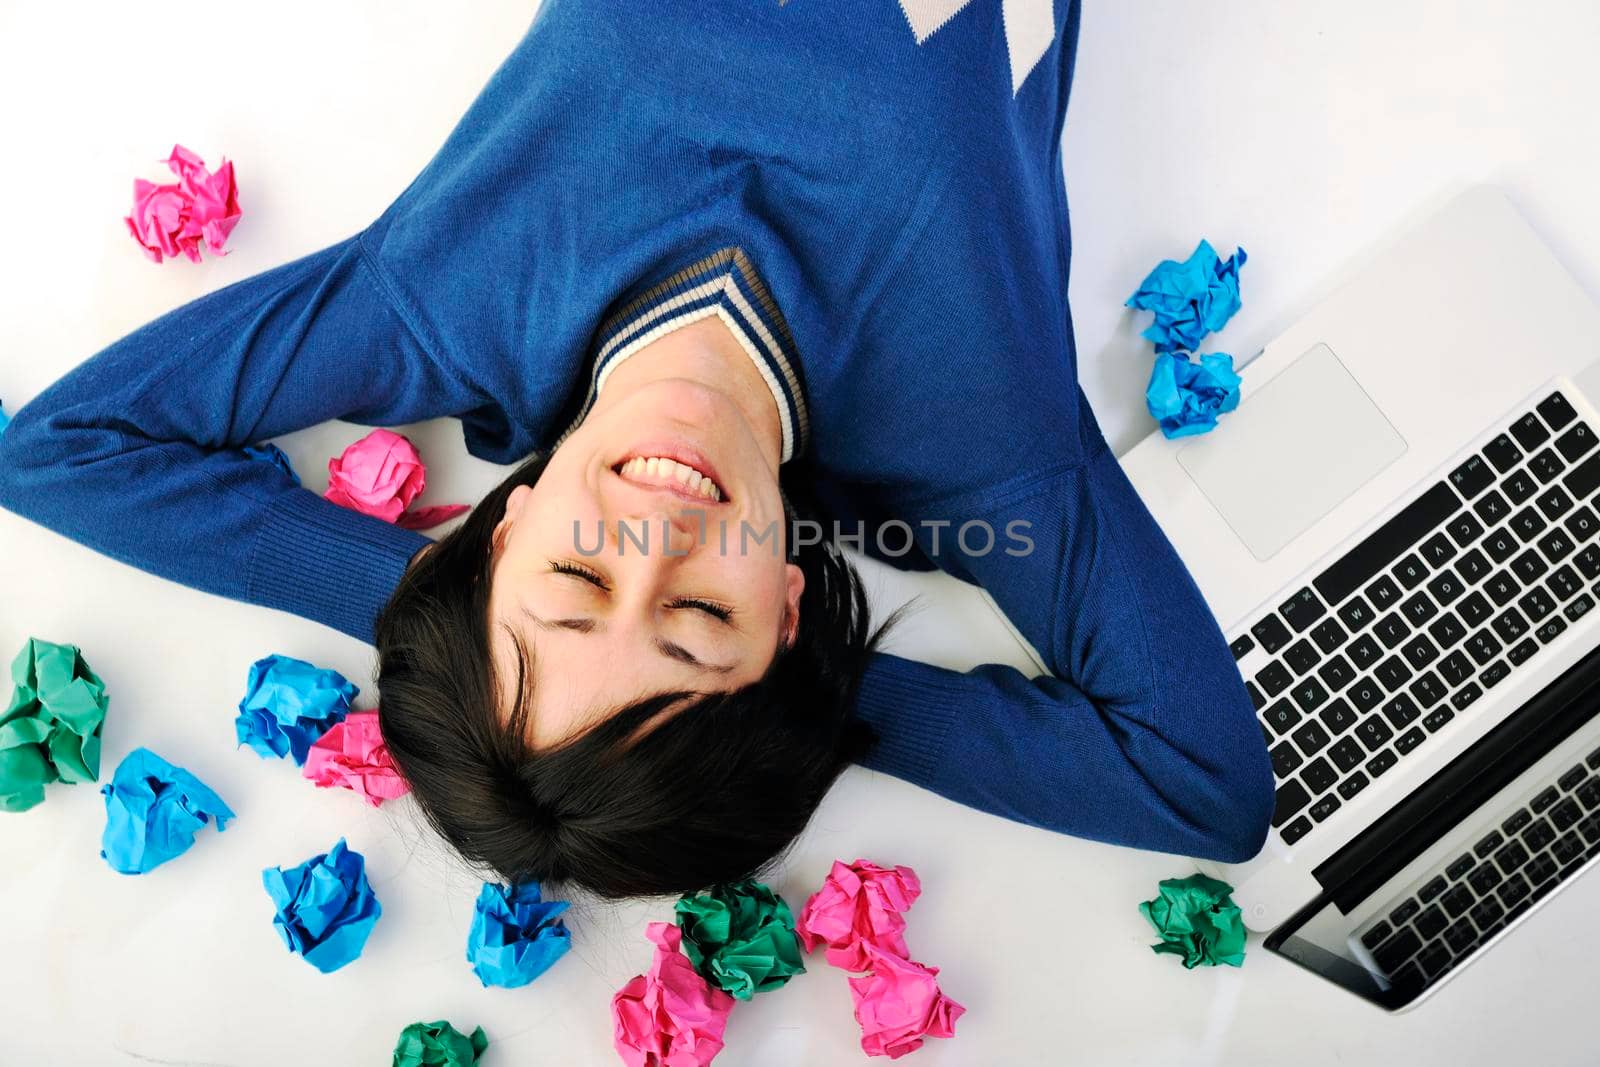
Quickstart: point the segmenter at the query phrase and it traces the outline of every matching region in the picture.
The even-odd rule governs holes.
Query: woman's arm
[[[962,673],[887,655],[877,656],[864,677],[858,708],[881,736],[865,763],[980,809],[1052,830],[1119,844],[1234,862],[1253,857],[1265,841],[1274,802],[1273,781],[1264,739],[1226,643],[1189,573],[1121,471],[1080,396],[1086,437],[1083,462],[1004,490],[1005,500],[992,499],[936,516],[953,522],[940,541],[938,563],[985,588],[1046,661],[1053,674],[1031,679],[1009,666],[987,665]],[[959,552],[950,533],[968,518],[982,518],[995,528],[996,548],[982,556]],[[1025,520],[1033,548],[1024,555],[1007,555],[1007,522]]]
[[[267,463],[246,456],[242,447],[334,418],[370,425],[394,425],[465,412],[485,402],[458,373],[425,351],[390,301],[357,235],[219,290],[167,313],[88,359],[18,410],[0,442],[0,506],[140,569],[213,593],[295,613],[369,642],[374,618],[426,536],[329,503]]]

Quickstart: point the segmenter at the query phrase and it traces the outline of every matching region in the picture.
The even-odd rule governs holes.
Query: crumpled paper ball
[[[220,833],[234,814],[218,795],[183,768],[176,767],[143,746],[130,752],[117,767],[110,783],[102,787],[107,817],[100,854],[117,873],[143,874],[187,851],[193,845],[196,832],[213,818]]]
[[[238,744],[247,744],[263,758],[281,758],[288,753],[298,765],[304,765],[310,747],[325,731],[345,717],[360,689],[333,669],[320,669],[305,661],[275,654],[256,661],[250,668],[246,694],[241,700],[235,722]]]
[[[278,446],[269,442],[259,446],[245,446],[243,452],[249,457],[275,466],[289,477],[293,484],[297,486],[302,484],[300,479],[294,470],[288,457]]]
[[[627,1067],[704,1067],[722,1050],[727,1019],[735,1002],[730,995],[709,985],[680,951],[682,933],[675,924],[649,923],[645,935],[658,946],[648,974],[632,978],[613,998],[614,1046]]]
[[[1154,343],[1156,353],[1194,351],[1206,334],[1220,329],[1241,306],[1238,272],[1248,259],[1242,247],[1223,262],[1207,241],[1202,239],[1190,257],[1182,263],[1166,259],[1155,267],[1126,302],[1126,306],[1154,312],[1154,321],[1141,335]]]
[[[559,917],[570,905],[564,901],[543,901],[536,881],[509,887],[486,881],[476,901],[465,954],[483,985],[514,988],[526,985],[548,970],[571,946],[570,932]]]
[[[476,1028],[470,1037],[459,1032],[446,1019],[432,1022],[417,1022],[409,1025],[402,1030],[393,1054],[392,1067],[469,1067],[476,1062],[488,1046],[488,1040],[481,1027]]]
[[[821,944],[828,945],[826,959],[832,965],[855,972],[868,969],[866,946],[875,945],[892,955],[910,957],[903,935],[905,924],[903,913],[911,907],[922,889],[913,869],[903,866],[885,868],[859,858],[851,865],[836,860],[822,887],[808,899],[799,917],[798,931],[808,953]]]
[[[287,948],[324,973],[335,971],[358,958],[382,910],[365,876],[363,855],[348,849],[342,836],[332,848],[287,871],[274,866],[262,871],[263,884],[276,907],[274,925]]]
[[[690,961],[709,982],[740,1000],[750,1000],[754,994],[779,988],[805,970],[793,916],[787,903],[766,884],[750,880],[718,885],[703,893],[681,897],[675,908],[676,921],[683,933],[682,949]]]
[[[1218,416],[1234,410],[1239,403],[1241,377],[1233,371],[1232,356],[1224,353],[1202,355],[1198,364],[1191,361],[1186,354],[1160,354],[1156,357],[1146,395],[1148,410],[1158,422],[1165,437],[1171,439],[1208,432],[1216,426]]]
[[[409,791],[409,785],[400,774],[383,743],[377,711],[352,711],[325,731],[308,749],[302,774],[320,787],[341,787],[352,790],[376,807],[386,800],[396,799]]]
[[[224,243],[241,216],[232,162],[224,161],[214,175],[207,169],[198,155],[177,144],[165,162],[178,178],[176,183],[158,184],[135,178],[133,212],[123,220],[150,260],[158,263],[181,252],[193,262],[201,262],[201,241],[215,254],[224,255]]]
[[[83,783],[98,779],[102,725],[109,699],[103,682],[89,667],[77,646],[29,638],[12,662],[10,667],[14,688],[6,710],[0,717],[0,810],[20,813],[43,801],[45,784],[52,782]]]
[[[324,497],[335,504],[379,518],[407,529],[420,530],[435,526],[469,510],[465,505],[432,506],[408,510],[412,502],[424,492],[426,481],[426,468],[417,450],[406,437],[384,429],[375,429],[329,461],[329,485]]]
[[[949,1038],[954,1036],[954,1023],[965,1011],[963,1006],[942,993],[937,982],[938,969],[897,956],[869,943],[863,947],[871,973],[848,978],[856,1018],[862,1029],[861,1047],[867,1055],[897,1058],[920,1048],[925,1037]]]
[[[1163,940],[1151,947],[1157,954],[1168,953],[1182,956],[1185,968],[1191,969],[1200,965],[1242,965],[1246,936],[1240,908],[1231,901],[1232,886],[1198,873],[1186,878],[1160,881],[1158,898],[1139,903],[1139,909]]]

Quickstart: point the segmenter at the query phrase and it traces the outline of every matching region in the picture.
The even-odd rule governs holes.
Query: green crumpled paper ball
[[[409,1025],[402,1030],[393,1054],[392,1067],[469,1067],[477,1061],[487,1047],[489,1042],[481,1027],[476,1028],[470,1037],[459,1032],[446,1019],[430,1022],[417,1022]]]
[[[778,988],[805,970],[794,918],[788,904],[767,885],[751,880],[716,885],[706,892],[682,897],[675,907],[675,919],[683,933],[682,949],[694,966],[713,985],[740,1000],[750,1000],[754,994]]]
[[[45,784],[59,780],[68,783],[94,782],[98,778],[102,725],[109,699],[103,682],[88,666],[77,647],[30,638],[10,665],[14,687],[9,704],[0,716],[0,811],[23,812],[43,801]]]
[[[1198,873],[1187,878],[1162,880],[1159,884],[1159,896],[1153,900],[1141,902],[1138,908],[1164,940],[1150,947],[1156,952],[1182,955],[1185,968],[1223,964],[1239,967],[1243,961],[1246,936],[1240,909],[1230,898],[1232,886]]]

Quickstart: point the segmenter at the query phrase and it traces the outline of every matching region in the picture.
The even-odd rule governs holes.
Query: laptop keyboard
[[[1600,457],[1595,434],[1558,390],[1535,405],[1315,578],[1230,642],[1236,662],[1258,649],[1273,658],[1245,680],[1270,750],[1278,791],[1273,823],[1287,845],[1299,841],[1542,650],[1595,607],[1600,575],[1600,521],[1591,498],[1600,487]]]
[[[1456,965],[1584,866],[1588,859],[1600,853],[1600,766],[1599,748],[1585,759],[1540,785],[1529,801],[1506,812],[1497,827],[1365,926],[1358,937],[1382,972],[1401,988],[1418,991]]]

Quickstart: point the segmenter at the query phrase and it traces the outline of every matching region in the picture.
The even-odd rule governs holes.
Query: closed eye
[[[603,577],[591,569],[568,561],[550,560],[549,564],[553,572],[569,575],[587,582],[603,590],[608,590],[609,587]]]
[[[718,604],[696,598],[682,597],[674,599],[670,604],[672,608],[699,610],[725,623],[729,622],[733,613],[732,609]]]

